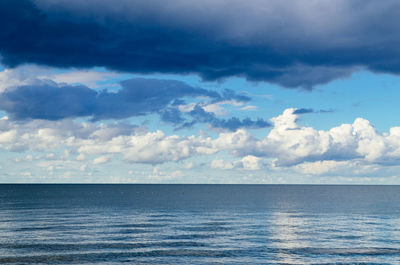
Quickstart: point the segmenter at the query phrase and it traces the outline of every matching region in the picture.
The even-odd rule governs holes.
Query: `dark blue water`
[[[333,186],[285,185],[0,185],[0,264],[44,264],[118,264],[122,263],[135,264],[400,264],[400,186]]]

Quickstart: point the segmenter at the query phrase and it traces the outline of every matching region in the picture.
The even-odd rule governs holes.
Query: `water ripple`
[[[10,192],[0,184],[0,264],[75,264],[80,263],[97,264],[310,264],[400,264],[400,194],[400,188],[384,189],[376,196],[368,187],[365,192],[357,195],[358,201],[353,203],[351,209],[345,201],[336,201],[332,206],[330,201],[321,200],[317,187],[279,187],[278,191],[272,186],[261,187],[235,186],[235,191],[220,186],[200,187],[198,193],[194,187],[185,196],[175,191],[185,187],[134,186],[95,186],[81,187],[80,192],[64,187],[34,187],[37,193],[29,193],[29,188],[20,188],[21,195],[15,194],[17,186]],[[225,200],[223,205],[217,201],[198,201],[211,192],[215,198],[222,196]],[[152,205],[151,199],[140,197],[149,193],[164,197],[165,201],[156,200]],[[333,188],[332,198],[349,196],[349,187],[344,187],[345,192],[338,197],[339,188]],[[112,202],[109,206],[105,200],[98,204],[99,196],[111,196]],[[313,191],[319,200],[309,201]],[[228,198],[235,200],[235,205],[230,204]],[[375,202],[384,199],[384,206]],[[241,196],[242,201],[237,201],[237,196]],[[45,197],[54,192],[50,199]],[[87,194],[81,191],[88,188]],[[376,201],[369,201],[372,196]],[[65,194],[58,198],[57,194]]]

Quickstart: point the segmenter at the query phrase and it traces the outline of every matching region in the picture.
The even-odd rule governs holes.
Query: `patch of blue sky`
[[[334,81],[330,83],[316,87],[313,91],[308,91],[297,89],[288,89],[262,82],[254,83],[238,78],[227,79],[222,85],[238,91],[247,91],[252,100],[249,104],[257,107],[256,111],[242,111],[238,110],[234,113],[235,108],[230,109],[232,113],[239,117],[246,115],[253,118],[261,117],[266,119],[274,117],[282,113],[285,108],[311,108],[316,112],[307,114],[301,116],[301,123],[307,126],[311,126],[317,129],[321,129],[326,130],[344,123],[352,123],[356,118],[361,117],[367,119],[380,131],[387,131],[391,127],[400,125],[400,120],[395,118],[400,116],[400,108],[398,108],[400,96],[400,77],[393,75],[372,73],[367,71],[358,71],[348,78]]]

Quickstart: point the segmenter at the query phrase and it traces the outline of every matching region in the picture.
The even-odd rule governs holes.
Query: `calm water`
[[[66,264],[88,263],[115,264],[123,263],[140,264],[400,264],[400,186],[345,186],[237,185],[0,185],[0,264],[15,263],[20,264],[33,263]]]

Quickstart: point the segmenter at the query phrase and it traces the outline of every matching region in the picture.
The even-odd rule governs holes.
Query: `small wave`
[[[122,229],[115,232],[112,232],[112,234],[138,234],[151,233],[155,231],[151,230],[136,228],[128,228],[126,229]]]
[[[109,227],[126,228],[154,228],[167,226],[165,224],[161,224],[157,223],[158,224],[150,223],[137,223],[135,224],[122,224],[112,225]]]
[[[178,230],[192,232],[210,232],[227,231],[233,229],[225,226],[213,226],[205,225],[207,226],[201,225],[197,226],[185,226],[177,228]]]
[[[59,244],[48,243],[38,244],[0,244],[0,249],[14,249],[12,250],[21,249],[28,250],[37,252],[38,251],[85,251],[107,249],[127,249],[150,248],[156,248],[160,247],[164,248],[183,247],[205,247],[209,246],[208,244],[191,241],[170,241],[166,242],[142,243],[87,243],[75,244],[71,243]]]
[[[67,228],[67,226],[36,226],[34,227],[25,227],[15,228],[14,231],[17,232],[34,231],[42,231],[59,230],[63,230]]]
[[[225,221],[211,221],[207,222],[204,222],[199,225],[210,226],[224,226],[229,225],[232,223]]]
[[[178,217],[176,215],[168,214],[152,214],[147,217],[154,218],[174,218]]]
[[[179,220],[172,218],[151,218],[147,220],[148,222],[155,223],[167,223],[176,222]]]
[[[114,262],[122,258],[135,258],[158,257],[220,257],[218,258],[229,257],[234,257],[238,255],[237,251],[233,250],[201,250],[180,249],[176,250],[158,250],[135,252],[109,252],[93,253],[71,254],[38,255],[24,256],[20,256],[0,257],[0,264],[9,263],[54,263],[77,262],[99,262],[112,261]]]
[[[334,236],[331,238],[337,239],[352,240],[359,239],[363,238],[363,236],[351,235],[336,235],[338,236]]]
[[[217,235],[211,234],[181,234],[179,235],[175,235],[166,237],[166,239],[175,240],[189,240],[202,239],[206,239],[213,238]]]
[[[292,254],[300,254],[331,255],[337,255],[343,256],[362,255],[372,256],[383,255],[391,255],[400,254],[400,249],[394,248],[296,248],[298,249],[293,249],[281,250],[285,252]]]
[[[78,244],[68,243],[62,244],[44,243],[42,244],[0,244],[0,248],[7,249],[22,249],[34,251],[83,251],[103,249],[126,249],[141,248],[145,248],[150,246],[150,244],[140,243],[102,243],[104,244],[98,243],[86,243]]]
[[[340,262],[337,262],[333,263],[313,263],[309,265],[392,265],[389,263],[385,263],[365,262],[345,262],[347,263]]]
[[[208,247],[209,245],[209,244],[197,242],[189,241],[176,241],[178,242],[172,241],[174,242],[163,242],[156,244],[154,244],[154,246],[161,247]]]

